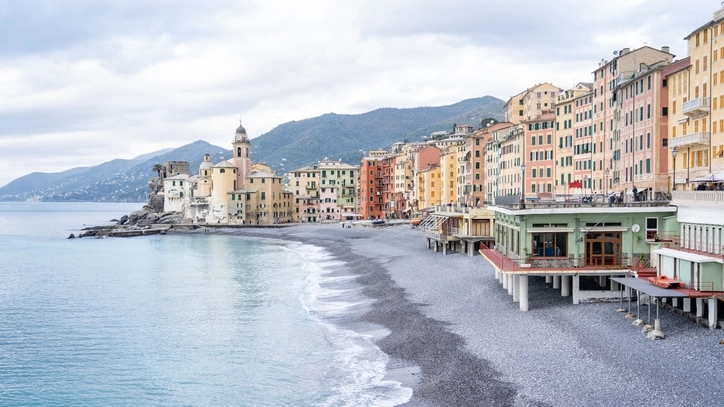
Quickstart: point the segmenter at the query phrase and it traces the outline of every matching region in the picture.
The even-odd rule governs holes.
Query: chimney
[[[661,49],[661,51],[666,53],[670,53],[670,47],[668,46],[662,46]]]

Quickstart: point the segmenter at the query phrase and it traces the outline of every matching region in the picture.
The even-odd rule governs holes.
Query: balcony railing
[[[677,147],[683,147],[695,145],[699,144],[704,145],[709,145],[710,137],[710,132],[699,132],[672,138],[669,139],[669,148]]]
[[[687,206],[719,206],[724,205],[724,191],[700,191],[696,190],[690,191],[680,191],[672,191],[672,205]]]
[[[696,117],[708,114],[710,110],[709,105],[709,98],[697,98],[683,103],[682,110],[682,114],[692,117]]]

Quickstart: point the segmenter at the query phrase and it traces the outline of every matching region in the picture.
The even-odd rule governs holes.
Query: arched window
[[[237,157],[241,157],[243,155],[241,154],[242,150],[241,147],[238,147],[237,150]]]

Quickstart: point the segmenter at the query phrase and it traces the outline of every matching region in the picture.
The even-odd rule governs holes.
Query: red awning
[[[568,187],[571,188],[581,188],[583,187],[581,182],[579,181],[573,181],[569,183]]]

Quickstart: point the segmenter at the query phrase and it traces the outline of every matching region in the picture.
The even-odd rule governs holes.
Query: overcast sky
[[[721,6],[720,1],[628,0],[589,1],[375,0],[122,0],[0,0],[0,186],[31,172],[56,172],[79,166],[95,165],[116,158],[130,158],[160,149],[179,146],[201,139],[228,149],[240,117],[251,139],[289,121],[306,119],[328,113],[357,114],[383,107],[405,108],[447,105],[466,99],[490,95],[504,100],[536,83],[549,82],[566,89],[582,81],[590,81],[600,59],[612,60],[614,49],[670,46],[677,60],[686,56],[685,36],[708,21]]]

